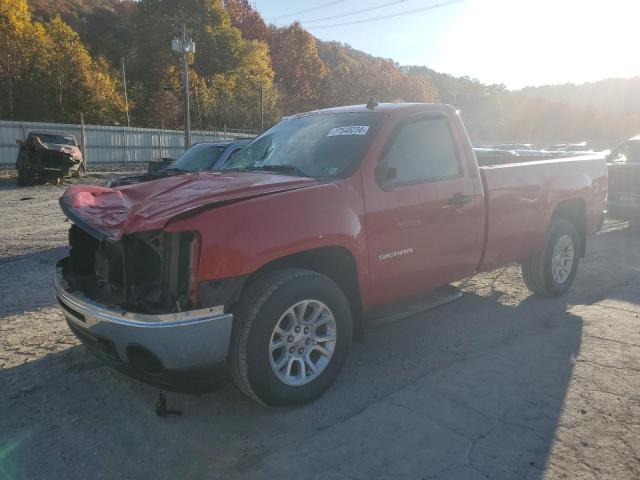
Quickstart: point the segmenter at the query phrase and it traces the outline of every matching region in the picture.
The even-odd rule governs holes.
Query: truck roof
[[[57,135],[73,137],[75,139],[74,135],[70,133],[66,133],[57,131],[37,130],[32,130],[34,131],[29,131],[29,134],[42,134]]]
[[[368,112],[393,113],[404,111],[411,111],[428,110],[441,111],[447,108],[454,108],[446,104],[424,103],[409,103],[399,102],[397,103],[380,103],[372,108],[367,108],[366,104],[337,107],[317,110],[296,114],[288,118],[296,118],[311,115],[333,114],[342,113],[363,113]]]

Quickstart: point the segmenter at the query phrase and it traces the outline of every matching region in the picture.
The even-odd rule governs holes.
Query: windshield
[[[65,145],[72,146],[76,146],[75,140],[72,136],[53,134],[47,134],[39,133],[34,135],[34,137],[38,137],[42,143],[49,144]]]
[[[170,164],[166,169],[174,169],[192,172],[203,170],[208,170],[213,167],[225,148],[224,146],[207,144],[197,144],[187,150],[175,161]]]
[[[345,178],[352,174],[360,163],[370,140],[374,135],[381,115],[371,112],[364,113],[344,113],[300,116],[284,119],[256,139],[225,164],[222,170],[256,170],[275,171],[279,173],[316,178],[326,177]]]

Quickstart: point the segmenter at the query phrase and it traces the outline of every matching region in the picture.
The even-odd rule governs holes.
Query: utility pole
[[[85,130],[85,126],[84,121],[83,112],[80,112],[80,126],[81,124],[80,137],[81,151],[84,162],[85,169],[86,169],[87,161],[86,143]]]
[[[194,85],[195,93],[196,103],[198,114],[199,124],[201,132],[203,130],[204,130],[202,119],[202,114],[200,105],[198,88],[197,84]]]
[[[122,70],[123,82],[124,89],[125,103],[126,116],[127,122],[127,127],[130,127],[130,119],[129,112],[128,99],[127,90],[126,77],[125,66],[124,57],[121,57]]]
[[[190,109],[189,86],[189,81],[188,62],[186,44],[186,28],[183,22],[183,45],[185,46],[183,49],[183,73],[184,81],[183,79],[184,87],[184,110],[185,146],[185,150],[189,148],[191,143]]]
[[[264,83],[261,83],[260,88],[260,132],[261,134],[264,130]]]
[[[183,73],[184,107],[184,126],[185,136],[184,138],[185,150],[189,148],[191,143],[190,109],[189,94],[189,83],[188,60],[187,52],[195,53],[195,43],[187,38],[185,23],[183,21],[182,30],[182,38],[174,38],[172,41],[172,49],[182,53]]]

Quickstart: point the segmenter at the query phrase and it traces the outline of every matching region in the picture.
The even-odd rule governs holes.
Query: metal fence
[[[184,132],[180,130],[173,130],[112,126],[84,125],[84,154],[89,168],[98,164],[117,164],[122,165],[145,162],[164,157],[175,158],[184,151]],[[81,124],[67,124],[7,121],[0,120],[0,168],[14,168],[18,150],[16,139],[24,140],[30,131],[46,130],[73,134],[81,143]],[[252,137],[257,133],[245,130],[230,129],[223,131],[192,131],[192,143],[228,140],[240,137]]]

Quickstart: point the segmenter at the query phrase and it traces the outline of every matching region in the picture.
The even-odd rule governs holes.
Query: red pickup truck
[[[451,106],[428,104],[369,104],[316,111],[287,117],[253,141],[218,172],[201,172],[119,187],[75,186],[68,189],[59,202],[73,224],[69,233],[70,255],[58,263],[54,279],[56,294],[71,329],[97,355],[128,374],[165,388],[208,389],[223,372],[247,395],[265,405],[298,405],[318,397],[337,378],[352,341],[375,315],[412,303],[437,287],[514,261],[521,262],[525,283],[535,293],[548,296],[561,295],[572,283],[589,235],[597,231],[603,219],[608,175],[603,158],[583,157],[479,167],[461,118]]]

